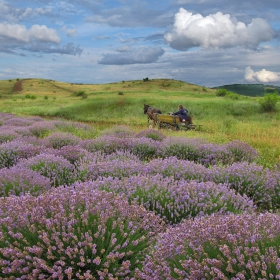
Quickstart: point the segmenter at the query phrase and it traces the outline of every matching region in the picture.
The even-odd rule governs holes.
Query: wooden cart
[[[190,117],[189,115],[189,121],[185,122],[181,122],[179,118],[179,116],[170,115],[160,114],[154,114],[155,117],[154,124],[155,127],[158,127],[158,129],[163,129],[184,130],[200,130],[200,129],[202,125],[197,125],[193,124],[191,115]]]

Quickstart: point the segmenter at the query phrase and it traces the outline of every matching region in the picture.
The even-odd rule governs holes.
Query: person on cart
[[[180,122],[187,122],[189,118],[188,115],[188,110],[183,107],[183,105],[179,105],[178,107],[178,111],[173,113],[172,115],[177,115],[179,116]]]

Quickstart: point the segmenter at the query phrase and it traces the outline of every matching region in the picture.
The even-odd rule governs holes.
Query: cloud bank
[[[265,69],[260,70],[262,71],[255,72],[252,70],[250,66],[247,66],[245,70],[245,74],[244,76],[245,80],[249,81],[250,82],[259,82],[263,83],[278,82],[280,81],[280,75],[275,72],[268,71]]]
[[[252,19],[252,22],[248,25],[233,18],[231,18],[229,14],[224,14],[220,12],[203,17],[201,14],[193,14],[182,8],[180,8],[178,13],[174,16],[174,23],[164,37],[165,38],[165,42],[175,49],[184,51],[193,47],[212,48],[227,48],[239,46],[252,48],[257,46],[262,42],[270,41],[273,37],[273,29],[264,19],[258,18]]]
[[[127,51],[121,50],[120,53],[114,54],[106,54],[99,62],[99,64],[112,65],[118,65],[135,64],[139,64],[152,63],[157,61],[159,57],[163,55],[164,54],[164,50],[160,47],[140,47],[136,49],[132,49],[128,48]]]
[[[44,25],[34,25],[28,30],[25,26],[17,24],[11,24],[7,23],[3,22],[5,23],[0,23],[0,37],[4,37],[8,39],[13,39],[19,41],[25,42],[29,42],[33,39],[39,40],[42,41],[46,41],[58,44],[60,42],[60,38],[57,34],[56,30],[52,29],[53,28],[48,28]]]

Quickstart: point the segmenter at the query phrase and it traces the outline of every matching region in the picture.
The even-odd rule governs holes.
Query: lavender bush
[[[128,152],[116,151],[117,152],[108,155],[98,152],[90,154],[84,157],[75,164],[79,180],[83,181],[94,180],[100,177],[110,177],[119,178],[128,177],[140,173],[142,169],[143,164],[138,157]]]
[[[33,123],[33,121],[27,118],[17,117],[15,116],[10,118],[6,120],[5,120],[3,124],[7,126],[18,126],[22,127],[29,126]]]
[[[103,136],[110,136],[122,138],[126,138],[128,137],[130,138],[135,136],[136,132],[129,127],[130,126],[121,125],[117,125],[113,127],[114,128],[104,130],[101,134]]]
[[[70,163],[74,164],[80,160],[85,157],[91,157],[90,153],[88,151],[77,146],[70,146],[66,145],[68,146],[64,146],[59,149],[54,150],[54,152],[55,154],[63,157],[69,161],[70,161]]]
[[[154,176],[133,176],[129,178],[115,179],[111,178],[104,178],[94,181],[84,183],[94,189],[99,189],[122,194],[126,196],[130,202],[136,202],[144,207],[148,210],[152,211],[163,218],[166,223],[173,224],[180,223],[183,219],[187,219],[198,216],[208,215],[217,212],[226,214],[230,212],[235,213],[240,213],[244,211],[252,212],[254,209],[252,201],[245,197],[243,197],[233,191],[228,189],[225,185],[218,185],[211,182],[203,183],[193,182],[187,182],[183,180],[177,181],[171,178],[165,178],[160,175]],[[83,185],[80,182],[73,185],[77,187]]]
[[[53,122],[49,121],[38,121],[40,122],[36,122],[29,127],[31,128],[29,128],[32,134],[33,135],[39,138],[42,138],[48,136],[48,134],[52,133],[55,129],[55,125]]]
[[[159,174],[163,175],[165,177],[172,177],[178,180],[182,179],[187,180],[196,180],[201,182],[210,180],[210,176],[211,170],[207,168],[201,164],[197,164],[191,161],[180,160],[176,157],[169,157],[171,158],[159,159],[154,159],[144,165],[143,174],[150,174],[154,175]]]
[[[280,267],[279,251],[280,239],[280,216],[268,213],[261,215],[226,215],[206,217],[193,220],[187,220],[183,222],[175,228],[169,228],[166,233],[160,234],[157,243],[153,248],[147,257],[142,271],[138,270],[136,279],[166,279],[170,280],[175,279],[188,279],[192,280],[199,279],[230,279],[234,280],[241,279],[279,279]]]
[[[166,138],[160,148],[158,152],[159,156],[163,158],[174,156],[179,159],[193,161],[197,163],[200,163],[208,167],[209,166],[220,164],[225,165],[231,164],[234,162],[244,161],[251,162],[257,158],[257,151],[247,144],[240,141],[233,141],[225,145],[220,145],[208,143],[205,143],[205,141],[200,139],[172,138]]]
[[[0,168],[9,167],[13,166],[15,164],[21,159],[30,157],[34,156],[39,153],[42,149],[43,148],[39,146],[35,146],[31,144],[26,143],[26,142],[14,140],[15,141],[8,142],[0,145]]]
[[[45,139],[41,142],[47,147],[50,147],[55,149],[59,149],[65,146],[73,146],[78,144],[81,140],[80,138],[70,133],[64,132],[55,132],[44,138]]]
[[[141,131],[136,134],[136,137],[140,138],[143,137],[149,138],[153,140],[160,141],[164,140],[166,137],[163,133],[158,130],[152,129],[146,129]]]
[[[9,127],[1,127],[0,136],[0,144],[11,141],[17,138],[19,135],[15,130]]]
[[[51,181],[47,178],[32,170],[22,167],[13,166],[15,167],[0,169],[0,196],[19,195],[23,195],[29,193],[35,196],[37,196],[47,191],[51,188]]]
[[[267,210],[279,207],[279,182],[280,172],[272,172],[254,163],[240,162],[242,163],[233,163],[232,165],[220,167],[216,166],[211,170],[211,175],[210,177],[212,182],[226,183],[231,188],[242,195],[245,194],[252,199],[259,208]]]
[[[73,165],[66,159],[62,157],[52,154],[42,153],[38,155],[21,161],[16,165],[19,167],[25,167],[35,171],[44,176],[50,179],[52,183],[52,186],[67,185],[71,184],[71,183],[75,182],[76,178],[76,173]]]
[[[90,152],[95,152],[99,151],[105,154],[109,154],[113,153],[117,151],[127,151],[130,145],[131,139],[111,136],[101,136],[101,137],[93,139],[81,141],[79,145],[80,147],[85,149]]]
[[[152,213],[137,205],[131,205],[122,197],[105,192],[97,191],[85,186],[78,189],[72,189],[60,187],[37,198],[28,195],[20,198],[10,197],[6,200],[1,202],[0,223],[0,277],[12,279],[116,279],[132,279],[135,269],[141,267],[144,254],[158,232],[162,230],[164,225],[162,221]]]

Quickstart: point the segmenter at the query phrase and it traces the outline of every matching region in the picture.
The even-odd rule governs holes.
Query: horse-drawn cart
[[[159,109],[153,108],[149,105],[144,104],[144,114],[147,114],[148,118],[148,126],[151,127],[160,129],[165,128],[165,129],[182,130],[200,130],[200,129],[202,125],[197,125],[193,124],[191,115],[188,117],[188,121],[185,121],[181,122],[179,116],[162,114],[162,113]]]
[[[154,114],[155,118],[154,117],[155,124],[158,128],[159,129],[166,128],[164,129],[183,130],[200,130],[201,125],[196,125],[192,123],[192,118],[190,115],[188,121],[181,122],[179,116],[172,115],[158,114]]]

